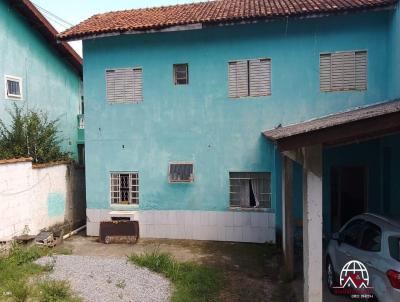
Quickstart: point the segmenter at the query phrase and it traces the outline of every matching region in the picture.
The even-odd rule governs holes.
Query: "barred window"
[[[114,69],[106,70],[106,82],[107,100],[110,102],[120,103],[129,102],[139,102],[143,101],[142,82],[142,68],[127,68],[125,69]]]
[[[355,91],[367,90],[367,51],[350,51],[348,52],[325,53],[320,55],[320,90],[323,92],[342,91],[346,91],[357,90]]]
[[[5,76],[5,97],[6,99],[10,99],[21,100],[22,98],[22,79],[18,77],[10,76]]]
[[[193,182],[194,180],[194,174],[193,163],[170,163],[169,166],[169,182],[174,183],[184,183]]]
[[[246,60],[229,62],[228,78],[229,86],[229,97],[232,98],[265,96],[271,95],[271,59],[255,59],[251,60]]]
[[[111,204],[125,204],[127,205],[132,204],[139,204],[139,172],[111,172]]]
[[[229,172],[230,182],[230,207],[253,208],[271,208],[271,172]]]

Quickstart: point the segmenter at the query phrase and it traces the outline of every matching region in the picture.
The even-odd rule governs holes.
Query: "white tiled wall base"
[[[137,211],[134,215],[134,220],[139,220],[140,230],[140,237],[145,238],[191,239],[200,240],[230,241],[239,242],[248,242],[259,243],[270,242],[275,243],[275,214],[268,212],[240,212],[228,211],[224,212],[210,211],[152,211]],[[111,221],[110,210],[87,209],[87,236],[99,236],[99,229],[100,221]]]

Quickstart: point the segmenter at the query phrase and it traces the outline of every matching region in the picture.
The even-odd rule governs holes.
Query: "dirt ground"
[[[294,302],[295,298],[289,284],[279,281],[281,273],[281,253],[274,245],[262,244],[251,244],[224,242],[220,242],[185,240],[141,239],[135,245],[125,244],[107,244],[99,243],[95,237],[89,237],[79,234],[64,241],[63,248],[71,250],[72,254],[123,258],[134,253],[137,254],[154,249],[170,253],[179,261],[193,261],[201,264],[220,269],[224,275],[225,285],[220,296],[221,301],[259,301]]]

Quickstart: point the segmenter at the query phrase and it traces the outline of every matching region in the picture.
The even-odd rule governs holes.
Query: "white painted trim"
[[[14,76],[10,75],[4,75],[4,81],[5,87],[4,85],[5,93],[5,99],[12,100],[23,100],[23,81],[21,77]],[[20,89],[20,95],[9,95],[8,92],[8,86],[7,82],[8,80],[15,81],[19,83]]]

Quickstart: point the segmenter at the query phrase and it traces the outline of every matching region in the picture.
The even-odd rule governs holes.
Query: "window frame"
[[[340,232],[340,235],[343,239],[343,243],[355,248],[360,249],[361,240],[361,236],[359,237],[356,245],[353,245],[347,242],[345,236],[347,235],[345,234],[348,229],[353,223],[358,222],[360,223],[361,230],[359,231],[363,232],[364,231],[364,227],[366,220],[361,218],[358,218],[351,221],[347,224],[345,226]]]
[[[177,184],[181,183],[186,184],[193,183],[195,180],[195,167],[194,162],[188,161],[175,161],[173,162],[169,162],[168,167],[168,182],[171,184]],[[192,177],[189,179],[191,180],[185,180],[175,181],[171,179],[171,165],[192,165]]]
[[[338,51],[324,52],[320,52],[319,55],[319,91],[320,93],[324,93],[353,92],[363,92],[368,91],[368,77],[369,53],[368,49],[358,49],[356,50],[344,50]],[[332,89],[332,83],[331,81],[331,86],[329,90],[322,90],[321,87],[321,60],[322,56],[326,55],[330,55],[331,56],[335,54],[351,53],[352,51],[356,56],[356,53],[366,53],[366,72],[365,76],[366,78],[365,89],[357,89],[356,84],[356,79],[357,81],[356,73],[354,78],[355,82],[354,86],[355,85],[354,89]],[[330,73],[332,78],[332,67]],[[355,68],[356,70],[356,65]]]
[[[10,75],[6,75],[4,76],[5,90],[5,99],[12,100],[23,100],[23,81],[22,77],[19,77]],[[20,91],[20,93],[19,95],[9,94],[8,91],[8,81],[11,81],[18,82]]]
[[[390,257],[395,260],[400,262],[400,236],[397,234],[390,234],[387,238],[388,250]],[[397,246],[395,250],[393,250],[392,241],[396,241],[394,242]]]
[[[189,64],[187,63],[176,63],[178,64],[173,64],[173,75],[174,85],[176,86],[189,85]],[[185,69],[186,77],[184,78],[178,78],[177,75],[177,67],[179,67],[180,66],[185,66],[186,70]],[[179,80],[183,80],[184,79],[187,81],[184,83],[178,83]]]
[[[365,221],[363,226],[362,233],[360,239],[359,245],[359,249],[364,251],[373,253],[377,253],[381,252],[382,248],[383,235],[381,227],[380,227],[374,223],[367,220],[368,221]],[[364,234],[366,230],[368,227],[372,227],[377,229],[379,231],[380,235],[380,237],[379,250],[375,251],[376,250],[369,250],[362,247],[363,240],[364,238]]]
[[[227,66],[228,70],[227,71],[228,75],[227,80],[228,78],[228,98],[233,100],[249,98],[253,98],[266,97],[272,96],[272,58],[270,57],[261,57],[263,58],[258,57],[260,58],[245,59],[229,60]],[[260,95],[252,95],[251,92],[251,83],[250,62],[253,61],[257,61],[255,60],[264,61],[269,61],[270,68],[269,69],[269,93]],[[240,62],[245,62],[247,66],[247,95],[243,96],[230,96],[230,80],[229,82],[230,76],[230,65],[234,63],[238,63]]]
[[[110,192],[109,197],[110,206],[125,207],[138,207],[140,203],[140,175],[139,171],[110,171],[109,174],[109,185],[110,183],[109,192]],[[119,180],[119,193],[121,189],[120,180],[121,175],[126,174],[128,174],[130,180],[132,174],[136,174],[137,175],[136,180],[137,178],[137,189],[138,190],[133,192],[137,194],[137,198],[134,198],[138,201],[135,203],[129,203],[125,204],[121,203],[113,203],[113,174],[118,174]],[[132,197],[132,190],[131,192],[132,183],[129,183],[129,198],[131,201]],[[121,200],[121,196],[119,196],[119,201]]]
[[[254,172],[255,171],[248,172],[250,171],[228,171],[229,183],[228,187],[229,191],[229,195],[228,200],[230,209],[251,210],[255,211],[258,210],[265,210],[272,209],[272,172],[270,171],[261,171],[263,172],[258,171]],[[250,207],[243,207],[240,205],[236,205],[232,204],[231,199],[232,194],[238,194],[238,192],[232,192],[232,188],[231,190],[232,185],[231,180],[234,179],[239,179],[237,178],[233,178],[232,179],[231,174],[236,174],[239,173],[260,174],[267,174],[269,178],[269,184],[266,186],[269,187],[269,192],[263,193],[261,194],[269,195],[269,208],[268,205],[268,200],[266,206],[253,207],[249,206]],[[240,178],[243,179],[247,179],[245,178]],[[251,179],[253,178],[248,178]]]

